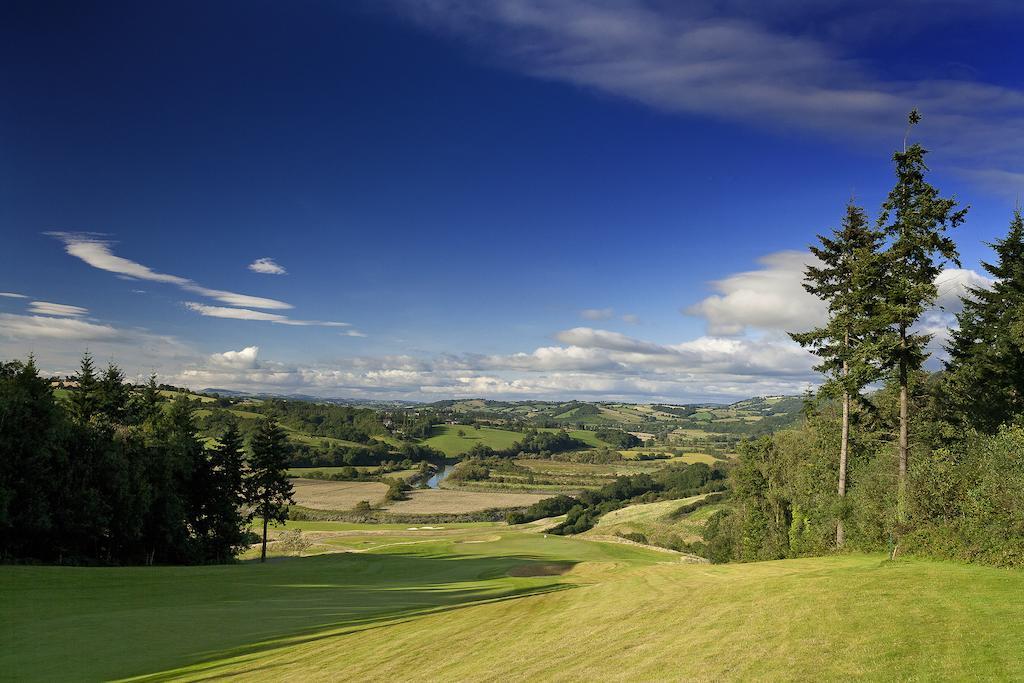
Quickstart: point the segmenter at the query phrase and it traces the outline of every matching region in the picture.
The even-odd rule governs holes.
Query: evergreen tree
[[[263,520],[261,562],[265,562],[268,526],[269,521],[282,522],[287,519],[289,504],[294,504],[292,497],[293,489],[287,475],[290,450],[285,432],[271,416],[262,420],[250,439],[250,466],[246,484],[247,501],[255,507],[254,514]]]
[[[1007,236],[991,245],[998,258],[994,264],[983,262],[982,267],[995,280],[991,288],[971,288],[963,299],[963,310],[957,316],[958,328],[952,331],[947,348],[949,356],[943,394],[951,418],[956,425],[994,434],[1000,426],[1024,415],[1024,290],[1024,223],[1019,208],[1014,214]]]
[[[82,355],[79,372],[75,377],[77,387],[71,396],[72,415],[78,423],[83,424],[89,422],[98,409],[98,383],[91,355],[87,352]]]
[[[111,361],[97,383],[96,396],[96,408],[99,413],[104,415],[112,422],[119,424],[124,423],[128,415],[131,394],[130,388],[125,382],[124,373]]]
[[[807,332],[789,335],[802,346],[808,347],[823,360],[814,368],[830,377],[823,388],[823,394],[839,394],[842,404],[842,416],[837,493],[841,499],[846,496],[851,401],[865,386],[878,378],[878,367],[873,358],[878,341],[880,326],[877,293],[882,272],[879,251],[883,238],[881,232],[870,228],[864,211],[851,202],[847,207],[841,229],[833,231],[832,237],[819,235],[820,246],[811,246],[810,250],[822,263],[822,267],[810,266],[806,268],[804,289],[828,303],[829,318],[825,325]],[[840,547],[844,544],[844,526],[841,514],[836,524],[836,545]]]
[[[155,420],[159,414],[161,398],[156,380],[156,374],[152,372],[146,385],[142,391],[138,411],[139,413],[138,418],[139,422],[145,422]]]
[[[214,480],[213,493],[211,500],[211,542],[208,554],[210,559],[222,562],[234,557],[245,542],[245,525],[249,518],[242,511],[245,501],[244,489],[245,457],[242,437],[235,423],[230,423],[211,454]]]
[[[881,290],[884,301],[884,313],[891,331],[891,341],[881,349],[884,366],[895,371],[900,390],[899,413],[897,518],[902,524],[906,517],[906,495],[909,437],[909,407],[908,386],[910,374],[921,367],[927,355],[924,349],[931,335],[912,333],[911,328],[938,296],[934,281],[946,260],[959,264],[955,243],[946,234],[947,229],[958,226],[965,219],[967,208],[958,209],[955,199],[940,197],[938,191],[925,180],[927,150],[917,143],[907,147],[904,140],[904,150],[894,154],[896,182],[883,205],[878,225],[890,241],[886,253],[886,273]],[[909,116],[909,127],[921,121],[916,109]]]
[[[0,363],[0,560],[21,557],[44,558],[50,549],[54,523],[52,487],[55,476],[59,474],[60,443],[58,434],[63,423],[60,409],[55,401],[49,383],[40,376],[31,356],[27,363],[18,362]]]

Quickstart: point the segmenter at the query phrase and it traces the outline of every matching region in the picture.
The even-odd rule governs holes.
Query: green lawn
[[[357,551],[229,566],[161,568],[0,567],[0,672],[14,680],[88,680],[146,676],[153,680],[194,679],[233,675],[292,680],[656,680],[712,679],[829,680],[856,678],[875,680],[1021,679],[1024,675],[1024,572],[929,561],[886,562],[883,557],[859,555],[719,566],[681,564],[672,557],[635,547],[544,535],[492,525],[440,525],[438,531],[304,522],[306,532],[336,532],[321,538],[323,546]],[[566,574],[529,576],[558,569]]]
[[[888,562],[881,557],[856,555],[737,565],[692,565],[643,549],[492,527],[449,526],[422,536],[407,527],[376,533],[347,525],[325,544],[357,551],[230,566],[166,568],[110,568],[0,567],[1,672],[11,680],[90,680],[149,675],[150,680],[201,679],[233,675],[280,680],[841,680],[1007,680],[1024,678],[1024,572],[919,560]],[[565,575],[528,576],[557,569]]]
[[[466,453],[476,444],[482,444],[497,450],[505,449],[523,438],[523,433],[485,427],[477,429],[471,426],[451,425],[439,425],[434,427],[432,436],[424,440],[424,444],[441,451],[449,456],[457,456]],[[464,432],[464,436],[459,436],[460,431]]]
[[[650,551],[502,529],[503,538],[495,542],[489,525],[438,525],[443,531],[410,532],[406,524],[390,534],[372,526],[368,537],[342,536],[331,539],[336,545],[353,547],[370,540],[376,551],[278,559],[265,565],[250,563],[213,567],[94,568],[0,566],[0,637],[0,677],[13,680],[98,680],[150,674],[194,666],[189,675],[198,676],[230,671],[275,676],[285,673],[276,664],[265,668],[261,659],[313,642],[333,649],[338,637],[472,605],[568,588],[573,582],[561,576],[509,577],[508,570],[548,562],[600,562],[624,567],[650,564],[660,558]],[[438,642],[424,636],[425,653],[437,649]],[[313,532],[315,523],[295,524]]]

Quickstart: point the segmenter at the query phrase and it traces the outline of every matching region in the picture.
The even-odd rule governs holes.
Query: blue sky
[[[8,2],[0,10],[0,187],[0,291],[20,296],[0,296],[0,357],[35,355],[45,370],[66,373],[84,348],[141,376],[153,371],[179,384],[333,396],[547,398],[576,397],[682,401],[798,391],[815,381],[808,356],[788,343],[783,332],[815,323],[821,311],[798,287],[806,244],[837,221],[852,194],[874,215],[891,182],[890,155],[902,140],[906,111],[918,106],[926,117],[914,136],[932,149],[933,182],[973,207],[958,235],[964,266],[942,276],[940,305],[922,324],[941,338],[963,284],[983,282],[975,271],[986,241],[1003,234],[1024,181],[1024,100],[1018,44],[1024,17],[1014,2],[782,2],[632,3],[433,0],[377,3],[315,2],[132,3]],[[281,273],[253,270],[258,258],[281,266]]]

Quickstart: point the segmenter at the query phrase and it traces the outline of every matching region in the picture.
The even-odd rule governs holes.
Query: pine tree
[[[77,387],[71,396],[72,415],[78,423],[84,424],[89,422],[98,409],[98,382],[96,378],[95,369],[91,355],[87,352],[82,355],[79,371],[75,378]]]
[[[208,558],[222,562],[234,557],[237,551],[244,543],[244,525],[249,519],[241,512],[245,501],[244,491],[245,457],[242,437],[236,424],[232,422],[228,426],[211,455],[214,479],[213,495],[210,502],[211,510],[211,545]]]
[[[999,427],[1024,414],[1024,284],[1024,222],[1019,209],[1015,213],[1006,237],[990,245],[996,253],[997,261],[993,264],[983,262],[982,267],[994,280],[992,288],[969,288],[967,296],[962,298],[963,308],[957,317],[959,327],[952,331],[947,348],[948,356],[943,392],[955,425],[995,434]]]
[[[123,423],[127,417],[130,397],[130,388],[125,382],[124,373],[111,361],[97,383],[96,400],[96,408],[98,412],[106,416],[112,423]]]
[[[878,224],[890,242],[886,253],[886,275],[883,281],[884,312],[892,334],[892,342],[882,349],[884,366],[893,370],[900,389],[899,411],[897,519],[901,524],[906,520],[906,492],[909,442],[909,405],[908,388],[910,374],[921,367],[927,356],[925,349],[931,335],[913,333],[911,328],[938,296],[934,281],[947,260],[959,265],[955,243],[945,233],[965,220],[967,207],[958,209],[956,199],[939,197],[938,190],[925,181],[927,149],[916,143],[907,147],[904,140],[904,151],[894,153],[896,183],[883,204]],[[909,115],[910,128],[921,120],[916,110]]]
[[[879,252],[883,238],[881,232],[870,228],[864,210],[850,202],[847,207],[841,229],[833,231],[832,237],[818,235],[821,246],[811,246],[810,250],[822,263],[822,267],[808,266],[805,273],[804,289],[828,303],[829,318],[825,325],[807,332],[789,334],[796,342],[809,349],[823,360],[814,368],[830,377],[822,390],[826,394],[839,394],[842,404],[842,417],[837,494],[842,499],[846,494],[851,402],[865,386],[878,378],[878,366],[873,360],[879,329],[877,290],[882,270]],[[836,522],[836,546],[842,547],[845,536],[842,516]]]
[[[286,433],[271,416],[261,422],[250,438],[250,466],[246,484],[247,501],[255,507],[255,515],[261,517],[263,522],[261,562],[265,562],[268,526],[269,521],[282,522],[287,519],[288,505],[294,503],[292,498],[293,490],[291,483],[287,477],[287,470],[290,453]]]

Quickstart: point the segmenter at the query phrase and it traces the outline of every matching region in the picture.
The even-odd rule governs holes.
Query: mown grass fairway
[[[341,638],[364,629],[376,632],[385,625],[461,607],[566,588],[587,579],[586,575],[509,576],[509,571],[540,563],[591,563],[606,575],[662,559],[657,554],[624,546],[604,545],[502,528],[497,533],[488,525],[440,525],[443,529],[418,531],[403,527],[388,531],[375,526],[361,527],[369,536],[351,529],[334,537],[339,549],[361,545],[356,551],[273,561],[265,565],[246,563],[227,566],[130,568],[0,567],[0,636],[0,671],[3,677],[18,680],[96,680],[172,672],[156,678],[202,677],[229,672],[276,678],[289,675],[279,664],[264,666],[262,659],[304,644],[346,649]],[[424,632],[421,644],[426,654],[437,649],[440,643]],[[334,679],[339,673],[321,672],[321,676]],[[305,662],[314,672],[315,660]],[[308,529],[313,523],[297,524]]]
[[[152,680],[201,679],[225,675],[296,680],[572,680],[789,679],[1012,679],[1024,676],[1024,572],[910,559],[892,564],[877,556],[849,556],[734,565],[688,565],[642,548],[550,536],[493,525],[440,525],[441,529],[382,528],[332,523],[304,523],[323,527],[325,544],[347,552],[232,566],[153,568],[0,567],[0,621],[3,625],[0,672],[17,680],[105,679],[138,676]]]

